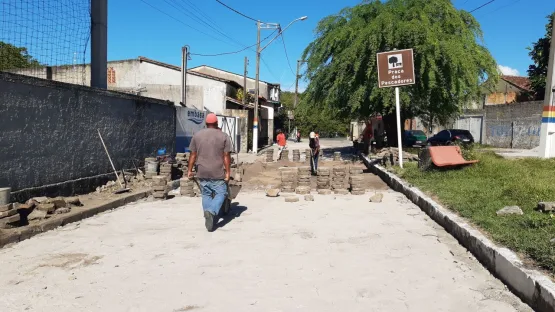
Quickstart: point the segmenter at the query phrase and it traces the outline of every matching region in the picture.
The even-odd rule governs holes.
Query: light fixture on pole
[[[255,91],[255,105],[254,109],[253,132],[253,143],[252,141],[253,146],[252,150],[255,155],[258,151],[258,119],[259,97],[259,80],[260,58],[261,52],[266,48],[277,38],[294,23],[298,21],[303,21],[307,19],[307,16],[303,16],[292,21],[284,28],[282,30],[278,23],[263,23],[257,20],[257,38],[256,61],[256,68]],[[260,29],[279,29],[279,33],[263,47],[260,47]]]

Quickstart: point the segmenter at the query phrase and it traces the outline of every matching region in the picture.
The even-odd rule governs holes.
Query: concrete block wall
[[[485,143],[492,146],[506,148],[514,148],[531,149],[539,146],[541,123],[541,118],[543,110],[543,103],[540,101],[527,102],[497,105],[489,105],[485,106],[485,127],[484,131]]]
[[[238,126],[240,138],[239,147],[239,152],[244,153],[248,152],[248,119],[249,111],[247,110],[231,109],[227,109],[223,112],[225,116],[235,117],[239,117]]]
[[[0,72],[0,171],[0,187],[8,186],[12,188],[12,198],[20,200],[40,194],[59,195],[89,191],[95,188],[99,182],[109,176],[112,170],[97,133],[98,128],[117,167],[124,163],[127,168],[131,168],[131,159],[140,160],[147,156],[153,155],[158,148],[166,147],[169,152],[173,152],[175,141],[175,108],[173,103],[144,97],[74,85],[19,75]]]

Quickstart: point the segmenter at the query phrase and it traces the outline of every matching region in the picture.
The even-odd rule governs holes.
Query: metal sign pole
[[[399,92],[399,87],[395,87],[396,107],[396,111],[397,131],[398,146],[399,152],[399,164],[400,168],[403,168],[403,158],[402,145],[401,120]]]

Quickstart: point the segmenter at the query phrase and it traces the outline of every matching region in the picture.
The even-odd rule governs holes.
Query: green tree
[[[321,19],[315,31],[316,39],[304,50],[304,58],[308,61],[306,76],[310,83],[306,91],[306,100],[314,105],[333,108],[337,115],[363,119],[377,112],[383,115],[389,139],[397,140],[394,115],[395,101],[394,90],[390,88],[379,89],[376,62],[376,53],[395,49],[414,48],[416,85],[401,87],[402,116],[408,118],[425,114],[443,123],[460,111],[463,104],[479,97],[481,88],[496,84],[498,74],[494,59],[482,43],[482,34],[479,24],[469,12],[457,10],[449,0],[367,0],[355,7],[342,9],[338,14]]]
[[[531,87],[534,91],[537,99],[542,100],[545,96],[546,76],[547,78],[548,64],[550,51],[551,37],[553,26],[553,20],[555,17],[555,12],[546,17],[550,20],[546,25],[546,32],[545,37],[541,38],[530,47],[528,49],[530,50],[529,54],[534,64],[529,66],[528,73],[531,83]]]
[[[0,41],[0,71],[23,68],[27,68],[40,66],[38,61],[28,54],[27,49],[23,47],[17,47],[11,44]]]

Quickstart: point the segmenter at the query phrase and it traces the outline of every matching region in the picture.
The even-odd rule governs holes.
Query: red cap
[[[206,124],[217,124],[218,122],[217,116],[213,113],[209,113],[206,118]]]

